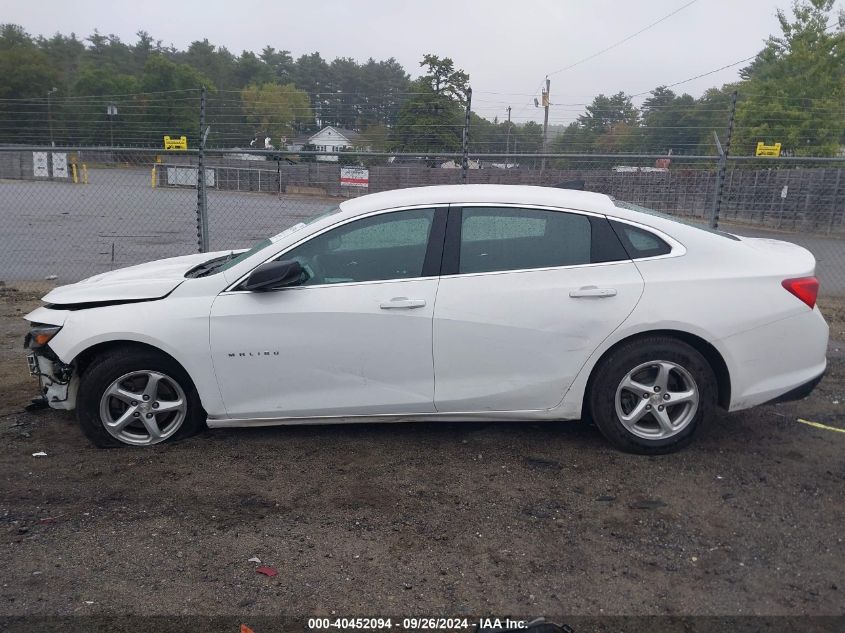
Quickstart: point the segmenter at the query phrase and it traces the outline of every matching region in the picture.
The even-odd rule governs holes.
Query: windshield
[[[613,204],[617,207],[658,217],[692,227],[739,242],[739,238],[731,234],[711,228],[701,223],[687,220],[632,203],[618,200],[611,197]]]
[[[228,269],[243,261],[258,252],[268,247],[291,234],[296,232],[316,221],[339,211],[339,208],[334,208],[329,211],[307,219],[294,225],[272,237],[263,240],[257,243],[252,247],[236,256],[226,259],[214,268],[213,272],[220,272]]]

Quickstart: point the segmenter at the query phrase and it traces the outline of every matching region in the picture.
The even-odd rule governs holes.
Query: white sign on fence
[[[33,176],[37,178],[48,178],[49,176],[48,156],[47,152],[33,152]]]
[[[167,183],[171,185],[197,187],[197,175],[198,169],[194,167],[167,167]],[[206,187],[215,187],[215,170],[209,168],[205,169]]]
[[[68,178],[68,172],[67,153],[53,153],[52,156],[53,178]]]
[[[341,167],[340,176],[340,184],[347,186],[368,188],[369,183],[369,174],[368,169],[363,168],[345,167]]]

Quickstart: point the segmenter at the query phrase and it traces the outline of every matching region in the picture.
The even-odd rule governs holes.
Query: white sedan
[[[298,224],[246,251],[197,254],[158,261],[109,272],[51,291],[30,315],[29,363],[51,408],[76,409],[83,431],[97,446],[148,445],[184,437],[202,428],[349,422],[592,419],[608,440],[621,449],[646,453],[667,452],[683,446],[716,405],[733,412],[771,401],[804,397],[825,372],[828,328],[816,305],[815,258],[803,248],[782,241],[743,238],[708,230],[599,194],[528,186],[464,185],[396,190],[344,201],[335,212]]]

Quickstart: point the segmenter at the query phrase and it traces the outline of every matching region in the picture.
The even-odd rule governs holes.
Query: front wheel
[[[633,340],[612,351],[596,368],[589,395],[589,407],[594,421],[604,436],[618,448],[630,452],[653,454],[673,452],[688,444],[699,423],[712,412],[716,401],[716,382],[712,369],[706,359],[690,345],[674,338],[653,336]]]
[[[146,446],[189,436],[202,428],[205,418],[195,387],[186,372],[173,360],[163,355],[144,350],[133,350],[103,357],[91,365],[80,379],[77,417],[86,436],[98,447],[110,447],[123,445]]]

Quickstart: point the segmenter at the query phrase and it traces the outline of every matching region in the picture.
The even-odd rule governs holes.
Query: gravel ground
[[[10,293],[0,303],[0,529],[0,616],[235,615],[247,620],[263,614],[318,615],[450,615],[491,613],[533,615],[845,615],[845,555],[843,551],[845,434],[801,424],[798,417],[845,429],[845,304],[823,306],[833,327],[828,375],[808,400],[718,416],[702,427],[693,445],[682,453],[651,458],[613,451],[593,427],[581,423],[399,424],[219,430],[154,450],[97,450],[86,442],[71,415],[53,411],[19,412],[36,387],[26,375],[20,342],[25,326],[19,316],[33,304],[31,298]],[[252,556],[279,570],[276,577],[260,575]]]

